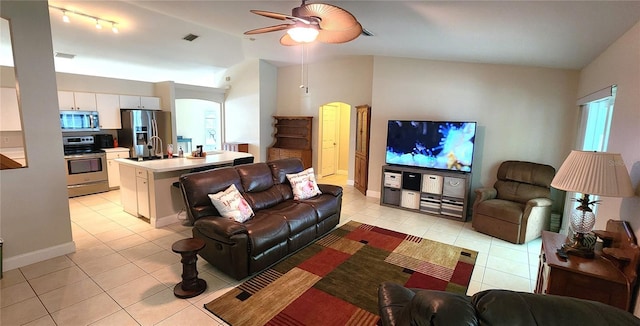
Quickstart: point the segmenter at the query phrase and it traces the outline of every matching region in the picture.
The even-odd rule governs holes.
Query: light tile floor
[[[206,280],[208,287],[205,293],[190,299],[178,299],[173,294],[173,288],[181,279],[182,266],[179,255],[171,251],[172,242],[191,236],[190,228],[177,223],[160,229],[153,228],[147,223],[123,212],[120,203],[120,192],[115,191],[69,199],[73,237],[77,247],[77,252],[5,272],[0,284],[0,324],[5,326],[22,325],[225,325],[202,306],[240,283],[219,272],[203,260],[198,260],[199,277]],[[499,288],[531,292],[535,286],[539,253],[541,245],[540,239],[521,245],[516,245],[475,232],[470,224],[382,206],[378,199],[365,197],[351,186],[345,186],[346,176],[331,176],[320,182],[344,185],[344,193],[341,223],[354,220],[479,251],[479,254],[468,291],[469,295],[485,289]]]

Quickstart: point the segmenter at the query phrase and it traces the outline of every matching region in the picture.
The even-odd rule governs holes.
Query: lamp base
[[[563,244],[562,249],[566,254],[573,255],[586,258],[594,258],[594,247],[591,243],[596,244],[590,239],[586,239],[585,234],[581,233],[576,233],[573,238],[569,238],[567,243]]]

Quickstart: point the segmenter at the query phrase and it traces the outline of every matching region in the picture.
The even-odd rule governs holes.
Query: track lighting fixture
[[[116,34],[120,32],[117,26],[118,22],[90,15],[77,11],[70,10],[63,8],[51,5],[48,6],[51,8],[56,9],[61,11],[63,15],[62,18],[63,22],[68,23],[71,21],[68,15],[70,13],[75,15],[84,17],[89,18],[95,21],[95,28],[99,30],[102,29],[102,23],[111,23],[111,28],[112,32]]]

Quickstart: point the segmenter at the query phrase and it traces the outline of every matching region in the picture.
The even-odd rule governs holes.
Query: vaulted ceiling
[[[342,44],[312,44],[306,46],[307,62],[342,56],[369,55],[574,69],[583,68],[640,19],[640,1],[357,1],[324,1],[350,11],[373,36],[361,36],[351,42]],[[64,1],[48,1],[51,5],[117,22],[119,33],[111,33],[109,23],[101,31],[94,28],[95,20],[69,13],[70,23],[62,23],[62,11],[50,7],[50,13],[54,52],[76,55],[74,59],[55,58],[56,71],[146,81],[172,80],[181,83],[212,86],[228,67],[251,58],[260,58],[278,66],[299,64],[302,56],[302,46],[285,47],[278,43],[283,31],[249,36],[243,34],[246,30],[283,23],[250,13],[251,8],[289,14],[292,8],[300,5],[299,1]],[[194,41],[182,40],[188,34],[199,35]]]

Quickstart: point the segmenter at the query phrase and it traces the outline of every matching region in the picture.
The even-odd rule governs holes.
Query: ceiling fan
[[[348,42],[358,37],[363,31],[362,26],[351,13],[339,7],[328,4],[320,3],[313,3],[307,4],[302,0],[301,6],[293,8],[291,15],[259,10],[249,10],[253,13],[266,17],[286,21],[288,22],[282,24],[250,30],[243,34],[250,35],[285,30],[288,32],[280,38],[280,44],[288,46],[312,42],[316,40],[325,43],[343,43]]]

